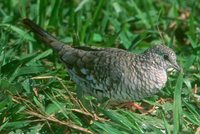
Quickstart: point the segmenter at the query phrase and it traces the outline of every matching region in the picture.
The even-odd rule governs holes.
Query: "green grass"
[[[11,134],[24,133],[99,133],[110,134],[121,133],[125,134],[130,133],[165,133],[169,134],[188,133],[198,133],[200,126],[200,92],[199,88],[200,84],[200,42],[199,17],[200,3],[195,0],[186,1],[174,0],[163,1],[159,0],[117,0],[100,0],[97,2],[90,0],[70,0],[66,1],[60,0],[55,0],[47,1],[43,0],[31,1],[24,0],[18,1],[14,0],[0,1],[0,72],[0,133],[9,133]],[[157,109],[153,112],[146,115],[119,108],[111,109],[95,106],[94,110],[85,109],[76,97],[76,86],[70,79],[62,64],[60,63],[56,54],[51,50],[35,39],[22,25],[21,20],[26,17],[30,18],[61,40],[69,44],[80,46],[115,47],[124,49],[135,53],[139,53],[150,47],[151,44],[164,43],[176,51],[179,63],[183,70],[181,73],[174,73],[170,75],[166,87],[158,94],[150,98],[146,98],[144,102],[156,106]],[[161,104],[156,101],[161,98],[172,100]],[[90,104],[90,97],[86,103]],[[197,89],[196,93],[193,89]]]

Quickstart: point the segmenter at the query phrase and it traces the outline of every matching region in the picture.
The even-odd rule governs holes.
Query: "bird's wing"
[[[68,48],[62,50],[62,52],[59,52],[60,56],[60,58],[64,64],[65,64],[68,69],[73,80],[78,84],[86,84],[90,85],[92,88],[95,88],[99,90],[106,90],[109,88],[111,88],[113,83],[119,83],[121,79],[121,74],[122,76],[125,61],[120,58],[124,57],[128,57],[126,56],[131,54],[123,50],[119,49],[112,48],[92,49],[90,48],[86,50],[85,49],[73,49],[73,51],[69,51]]]

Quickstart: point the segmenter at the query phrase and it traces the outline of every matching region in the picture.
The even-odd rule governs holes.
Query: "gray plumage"
[[[100,99],[106,97],[111,100],[119,102],[134,101],[143,99],[143,98],[151,96],[158,92],[164,87],[167,80],[167,71],[169,68],[173,68],[179,71],[179,67],[176,61],[176,56],[174,51],[166,46],[162,45],[156,45],[151,48],[147,49],[144,53],[136,55],[117,48],[100,48],[72,47],[61,42],[34,23],[28,19],[24,19],[23,23],[37,35],[43,42],[51,47],[58,52],[61,60],[67,68],[71,78],[80,87],[81,87],[84,92]]]

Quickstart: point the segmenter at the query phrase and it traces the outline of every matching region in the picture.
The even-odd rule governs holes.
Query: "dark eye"
[[[169,59],[168,55],[165,55],[163,56],[164,60],[168,60]]]

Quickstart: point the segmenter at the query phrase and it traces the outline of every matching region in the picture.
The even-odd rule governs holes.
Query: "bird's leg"
[[[140,105],[134,102],[127,102],[127,105],[131,106],[129,107],[134,107],[135,109],[143,111],[144,109],[145,108]]]
[[[140,105],[134,102],[126,102],[119,105],[119,107],[121,107],[126,108],[130,110],[135,110],[133,111],[138,110],[142,112],[146,110]]]

